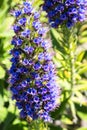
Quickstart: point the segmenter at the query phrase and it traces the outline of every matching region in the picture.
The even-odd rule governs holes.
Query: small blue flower
[[[22,62],[22,63],[24,66],[28,66],[33,64],[32,60],[24,59]]]
[[[42,81],[40,80],[35,80],[35,85],[39,88],[43,86]]]
[[[40,16],[41,15],[37,12],[34,13],[34,18],[35,20],[39,18]]]
[[[11,54],[15,57],[19,58],[19,57],[21,53],[19,50],[15,49],[13,50],[11,50],[10,53]]]
[[[19,61],[19,59],[15,57],[14,57],[13,56],[10,60],[13,64],[17,64],[15,63]]]
[[[61,15],[60,16],[60,20],[66,20],[67,18],[66,14],[65,13]],[[60,21],[59,20],[57,24],[59,24]],[[56,20],[56,22],[57,22],[57,21]]]
[[[22,39],[13,37],[12,42],[11,40],[12,45],[19,46],[23,45],[22,44]]]
[[[21,85],[23,88],[27,87],[28,83],[27,84],[27,80],[23,81],[22,81]]]
[[[38,114],[40,118],[41,118],[46,122],[52,122],[52,120],[47,112],[42,112],[44,113],[40,113]]]
[[[47,30],[44,28],[42,28],[38,30],[38,34],[40,35],[44,35],[45,34]]]
[[[38,30],[41,26],[41,23],[37,21],[34,21],[32,25],[34,28],[34,29]]]
[[[23,2],[24,7],[28,8],[29,7],[33,5],[29,2]]]
[[[33,53],[34,49],[32,46],[26,46],[24,49],[24,51],[28,54]]]
[[[19,18],[18,24],[21,25],[21,26],[26,24],[27,19],[25,18],[21,18],[20,20]]]
[[[23,105],[19,102],[16,102],[16,107],[17,105],[18,109],[22,109]]]
[[[49,53],[45,53],[45,58],[44,56],[45,60],[51,60],[52,58],[52,57]]]
[[[16,71],[20,73],[25,73],[25,75],[28,71],[28,69],[24,67],[21,67],[16,70]]]
[[[14,12],[14,15],[16,18],[20,16],[22,13],[20,10],[18,10]]]
[[[14,32],[17,33],[21,30],[20,26],[16,25],[14,25],[13,28]]]
[[[43,53],[39,53],[38,58],[39,61],[43,61],[44,59],[44,53],[42,52]]]
[[[42,69],[41,68],[42,64],[41,66],[40,62],[37,63],[36,62],[33,68],[36,70]]]
[[[20,113],[21,118],[25,118],[27,114],[26,113],[23,109]]]
[[[28,94],[32,95],[36,95],[37,94],[37,90],[33,88],[29,88],[27,92]]]
[[[37,44],[38,46],[42,41],[43,39],[40,37],[38,37],[34,39],[33,42]]]
[[[38,96],[35,96],[33,100],[34,100],[35,103],[38,103],[40,101]]]
[[[32,7],[30,5],[27,9],[26,6],[23,10],[24,13],[29,15],[29,13],[30,15],[32,11]]]
[[[23,37],[29,37],[31,32],[30,30],[26,30],[22,32],[21,35]]]
[[[41,47],[43,47],[45,49],[49,49],[51,46],[49,42],[45,40],[41,42]]]

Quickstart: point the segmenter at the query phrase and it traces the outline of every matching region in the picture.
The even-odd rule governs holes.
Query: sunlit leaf
[[[61,119],[61,121],[65,124],[69,125],[73,124],[73,122],[66,114],[65,116],[63,115]]]
[[[0,107],[0,124],[2,121],[3,123],[7,115],[7,111],[6,108],[2,107]]]
[[[76,123],[77,123],[77,119],[76,112],[75,104],[70,100],[69,101],[70,107],[72,114],[73,118],[73,122]]]
[[[82,61],[82,60],[84,56],[85,52],[84,51],[80,53],[77,57],[77,61]]]
[[[3,67],[0,66],[0,79],[4,78],[5,74],[5,69],[4,71]]]
[[[87,128],[83,127],[79,128],[75,130],[87,130]]]
[[[80,106],[79,104],[76,104],[77,111],[77,115],[83,120],[87,120],[87,106],[82,106],[84,105]]]

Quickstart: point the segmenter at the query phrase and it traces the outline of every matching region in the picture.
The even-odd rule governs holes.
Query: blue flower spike
[[[12,64],[12,65],[9,71],[10,75],[9,81],[11,85],[10,90],[11,88],[12,94],[12,99],[16,99],[16,105],[20,110],[20,114],[21,118],[27,119],[27,117],[29,117],[33,120],[40,118],[46,122],[50,122],[52,120],[49,114],[49,112],[53,111],[56,107],[60,106],[59,105],[58,101],[60,93],[60,89],[57,83],[56,69],[54,64],[52,60],[52,55],[50,51],[51,47],[51,43],[50,43],[49,39],[45,38],[44,32],[46,35],[47,31],[45,26],[44,28],[44,23],[41,23],[39,19],[40,18],[40,14],[33,9],[32,4],[31,2],[23,2],[20,7],[21,7],[20,12],[19,9],[12,15],[16,17],[15,22],[13,29],[15,34],[11,42],[12,46],[13,44],[13,49],[9,52],[12,56],[11,60]]]
[[[56,28],[60,25],[64,24],[65,25],[69,28],[73,27],[77,22],[81,22],[85,20],[86,13],[85,15],[87,8],[87,0],[44,0],[43,11],[44,9],[47,13],[47,17],[48,15],[49,22],[51,26],[51,27]]]

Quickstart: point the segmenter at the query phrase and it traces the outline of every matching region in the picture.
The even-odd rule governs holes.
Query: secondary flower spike
[[[16,100],[16,105],[20,111],[20,116],[25,119],[29,117],[33,119],[33,120],[38,118],[42,119],[47,122],[51,121],[51,116],[50,118],[49,112],[54,110],[58,105],[58,99],[60,94],[60,90],[57,83],[57,79],[55,66],[52,61],[52,55],[50,52],[51,48],[51,44],[49,39],[46,38],[46,34],[48,29],[44,26],[44,23],[41,23],[39,19],[41,15],[37,12],[35,12],[35,10],[32,6],[32,2],[23,2],[22,4],[17,7],[16,6],[16,10],[12,11],[12,15],[16,18],[15,23],[13,27],[13,29],[15,33],[14,37],[12,39],[11,44],[13,45],[13,49],[10,52],[12,56],[11,60],[12,64],[12,65],[9,71],[10,75],[9,81],[11,85],[12,97],[12,98]]]
[[[50,23],[52,27],[57,28],[58,26],[59,25],[64,24],[69,28],[73,26],[74,26],[75,23],[84,21],[85,17],[85,13],[87,8],[86,9],[87,5],[87,0],[44,0],[43,11],[44,9],[47,13],[47,15],[49,19],[49,23]]]

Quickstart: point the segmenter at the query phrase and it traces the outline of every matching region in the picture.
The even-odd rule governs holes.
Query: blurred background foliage
[[[51,38],[53,44],[53,48],[55,53],[54,58],[55,65],[57,66],[57,73],[59,77],[59,81],[58,82],[61,87],[62,92],[61,94],[60,101],[60,105],[58,109],[51,113],[52,119],[53,117],[53,122],[52,124],[48,124],[49,128],[44,123],[39,121],[33,122],[29,124],[25,121],[20,119],[19,116],[17,108],[15,106],[15,102],[11,100],[11,94],[9,90],[8,77],[8,70],[10,66],[11,65],[10,60],[9,50],[12,48],[10,44],[11,39],[13,35],[14,35],[12,30],[11,29],[14,19],[9,13],[11,9],[19,0],[0,0],[0,130],[16,130],[14,129],[21,130],[87,130],[87,21],[82,24],[78,23],[78,24],[74,29],[70,30],[64,27],[60,28],[60,26],[57,30],[53,29],[50,30]],[[42,2],[42,0],[35,0],[35,5],[39,6]],[[48,21],[43,17],[44,15],[42,14],[43,20]],[[32,128],[34,124],[36,127]]]

